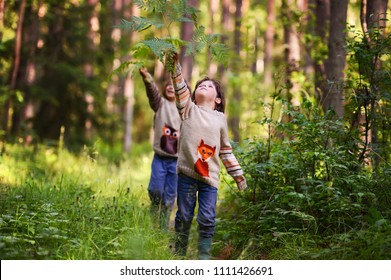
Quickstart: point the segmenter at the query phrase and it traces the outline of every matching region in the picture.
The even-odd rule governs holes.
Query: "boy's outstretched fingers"
[[[142,67],[140,67],[139,70],[140,74],[144,77],[146,77],[148,72],[146,68]]]
[[[174,72],[175,72],[176,65],[177,65],[179,61],[179,57],[178,53],[174,50],[168,50],[165,57],[165,65],[168,71],[173,73]]]
[[[235,180],[237,184],[238,190],[241,191],[247,188],[246,178],[244,176],[240,176],[236,178],[235,179]]]
[[[141,67],[140,66],[139,71],[144,80],[146,80],[146,81],[151,83],[152,81],[153,83],[153,79],[151,75],[145,67]]]

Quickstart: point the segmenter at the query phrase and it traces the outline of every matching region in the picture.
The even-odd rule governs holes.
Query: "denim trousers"
[[[177,192],[178,177],[176,173],[177,158],[169,157],[164,157],[154,154],[151,169],[151,175],[149,184],[148,189],[149,196],[151,201],[151,204],[157,207],[162,206],[170,208],[174,205]]]
[[[198,197],[198,215],[197,213],[198,230],[200,237],[209,238],[213,237],[215,229],[215,220],[216,214],[215,214],[217,199],[217,188],[214,187],[195,179],[187,176],[183,174],[179,174],[178,179],[177,208],[178,207],[175,220],[175,229],[177,233],[186,236],[188,236],[194,215],[197,199]]]

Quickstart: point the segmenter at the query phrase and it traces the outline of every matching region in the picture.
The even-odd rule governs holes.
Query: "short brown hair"
[[[216,98],[220,98],[221,99],[221,103],[220,104],[216,104],[215,110],[219,111],[223,113],[224,113],[225,109],[225,99],[224,92],[222,88],[220,83],[216,80],[212,78],[206,77],[205,77],[197,82],[194,90],[191,97],[192,101],[195,101],[195,92],[198,87],[202,82],[207,81],[211,81],[214,85],[216,89],[217,94]]]

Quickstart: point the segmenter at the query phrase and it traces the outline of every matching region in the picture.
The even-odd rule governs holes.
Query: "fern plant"
[[[115,27],[130,31],[143,32],[152,28],[158,29],[162,29],[164,36],[159,37],[147,38],[135,44],[131,50],[132,56],[135,60],[127,63],[125,67],[132,64],[131,71],[140,67],[143,63],[141,62],[151,53],[163,63],[167,53],[177,51],[181,47],[185,47],[186,50],[185,55],[190,55],[192,56],[205,50],[207,51],[211,59],[216,60],[217,62],[226,64],[228,59],[228,49],[225,44],[219,43],[219,34],[206,34],[204,26],[198,24],[197,15],[200,11],[189,5],[188,1],[182,0],[135,0],[134,4],[148,15],[144,17],[131,16],[130,20],[122,19],[121,24]],[[172,31],[173,25],[182,23],[185,22],[194,23],[195,31],[191,41],[185,41],[172,35]],[[167,69],[172,71],[172,65],[166,65]]]

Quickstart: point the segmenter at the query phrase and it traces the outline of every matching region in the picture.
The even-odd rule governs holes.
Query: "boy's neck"
[[[200,101],[202,102],[197,102],[198,107],[199,106],[208,108],[212,110],[215,110],[215,106],[216,106],[215,102]]]

